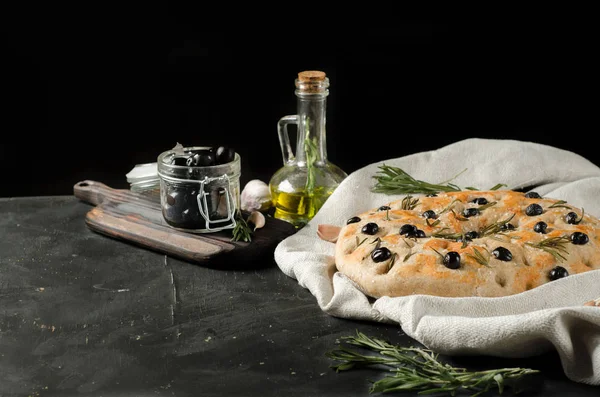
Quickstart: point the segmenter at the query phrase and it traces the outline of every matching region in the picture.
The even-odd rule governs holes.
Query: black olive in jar
[[[215,165],[215,156],[211,150],[202,150],[197,152],[188,158],[187,166],[195,166],[200,167],[211,166]]]
[[[189,147],[182,150],[169,150],[162,153],[158,156],[157,166],[159,172],[161,205],[163,218],[166,224],[172,227],[202,233],[206,233],[233,228],[235,212],[239,205],[240,195],[240,184],[239,180],[241,172],[239,159],[223,165],[219,165],[214,163],[215,151],[209,147]],[[180,165],[184,159],[185,166]]]
[[[200,213],[197,201],[197,195],[198,193],[196,189],[178,186],[171,186],[168,190],[165,202],[162,209],[165,221],[172,226],[180,228],[205,228],[205,222]]]
[[[225,164],[230,162],[234,160],[235,155],[235,151],[233,148],[225,146],[220,146],[216,149],[215,156],[216,164]]]

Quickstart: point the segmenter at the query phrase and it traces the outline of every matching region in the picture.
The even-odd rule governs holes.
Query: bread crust
[[[361,220],[342,226],[336,242],[335,257],[337,269],[355,283],[366,295],[376,298],[421,294],[448,297],[500,297],[520,293],[553,281],[549,273],[557,266],[564,268],[571,275],[600,269],[600,220],[563,201],[549,198],[528,198],[525,193],[507,190],[467,191],[439,193],[434,198],[423,195],[408,196],[357,215]],[[455,269],[445,266],[443,262],[447,253],[452,251],[460,254],[460,266]],[[424,232],[425,237],[400,234],[400,229],[407,223]],[[387,248],[392,255],[388,259],[377,262],[371,255],[376,248]],[[572,243],[572,236],[575,232],[586,234],[588,240],[583,244]],[[509,259],[495,256],[493,251],[502,246],[513,256]],[[543,213],[529,216],[526,208],[532,204],[540,205]],[[379,230],[374,234],[365,234],[362,230],[367,223],[375,223]],[[544,234],[533,229],[538,222],[544,222],[547,226]],[[567,214],[572,212],[577,215],[577,223],[569,223]],[[465,216],[463,211],[470,208],[477,209],[477,215]],[[464,238],[467,232],[476,232],[479,236],[472,239]],[[435,219],[422,216],[428,210],[435,212]],[[505,229],[507,222],[515,229]]]

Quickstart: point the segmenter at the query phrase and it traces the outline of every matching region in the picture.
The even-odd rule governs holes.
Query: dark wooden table
[[[205,267],[179,260],[93,232],[83,223],[90,206],[71,195],[50,197],[0,198],[0,396],[292,396],[369,396],[370,381],[382,376],[378,371],[360,370],[336,373],[325,353],[335,348],[341,337],[354,334],[356,330],[403,345],[417,344],[396,326],[334,318],[321,311],[312,295],[280,271],[269,252],[262,260],[239,267]],[[543,383],[533,395],[554,396],[599,396],[600,388],[570,381],[563,373],[558,355],[552,352],[537,357],[515,360],[486,357],[440,357],[451,363],[473,369],[527,367],[542,370]],[[512,395],[509,389],[503,395]]]

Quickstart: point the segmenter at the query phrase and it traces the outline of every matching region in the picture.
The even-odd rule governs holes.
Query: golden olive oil
[[[343,170],[327,159],[325,122],[326,118],[326,99],[329,93],[329,80],[323,71],[308,70],[299,73],[295,81],[297,102],[297,113],[279,118],[277,128],[282,154],[283,166],[274,173],[269,182],[271,197],[274,209],[273,217],[289,222],[297,228],[302,227],[312,219],[338,186],[348,176]],[[289,125],[295,125],[297,139],[295,153],[287,130]]]
[[[277,189],[271,189],[272,200],[275,210],[274,217],[291,223],[297,227],[304,226],[309,220],[313,218],[318,211],[336,188],[317,187],[310,195],[304,190],[293,192],[284,192]]]

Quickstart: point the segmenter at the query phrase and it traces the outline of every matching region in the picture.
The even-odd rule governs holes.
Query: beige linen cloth
[[[324,312],[336,317],[398,324],[407,335],[438,353],[452,355],[489,355],[515,358],[535,355],[554,349],[558,352],[566,376],[574,381],[600,386],[600,307],[583,305],[600,297],[600,269],[570,276],[517,295],[498,298],[448,298],[420,295],[404,297],[369,299],[341,274],[335,271],[334,244],[320,239],[317,235],[317,225],[322,224],[344,225],[351,216],[405,196],[370,192],[379,166],[384,164],[401,168],[414,178],[433,183],[449,181],[461,187],[472,186],[485,190],[499,183],[507,184],[510,190],[532,186],[542,196],[564,200],[591,215],[600,216],[600,168],[578,154],[546,145],[526,141],[471,138],[438,149],[386,160],[366,166],[352,173],[345,179],[312,220],[295,234],[280,242],[274,252],[275,260],[282,272],[310,291]]]

